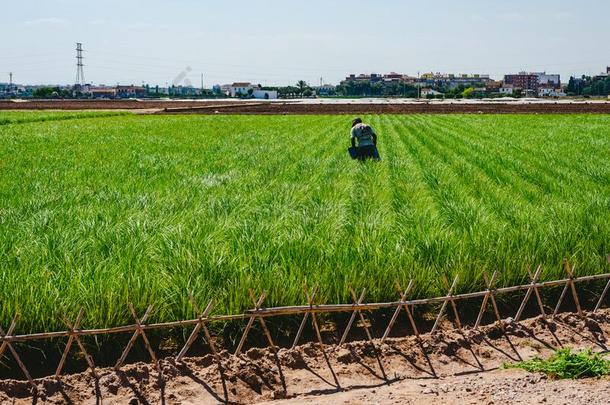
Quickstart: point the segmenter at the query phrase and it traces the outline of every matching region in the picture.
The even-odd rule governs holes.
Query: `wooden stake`
[[[214,306],[214,301],[212,298],[202,313],[196,303],[192,294],[189,294],[190,301],[196,313],[200,313],[199,320],[181,351],[176,358],[176,362],[181,362],[188,350],[194,342],[201,329],[202,331],[203,329],[204,337],[207,342],[212,354],[215,359],[221,380],[223,391],[225,398],[225,402],[229,402],[228,390],[227,390],[222,360],[215,346],[208,328],[207,327],[206,322]]]
[[[413,283],[411,279],[406,291],[401,295],[401,305],[396,309],[400,310],[403,306],[406,312],[411,327],[413,331],[419,346],[430,368],[432,375],[436,378],[437,375],[435,370],[429,357],[424,345],[424,342],[420,335],[414,319],[413,315],[409,306],[405,301],[407,297],[407,295],[411,290]],[[402,289],[397,281],[396,284],[399,294]],[[389,329],[387,329],[385,333],[389,333]]]
[[[572,296],[577,309],[578,316],[583,316],[583,314],[578,296],[575,285],[575,279],[573,272],[574,268],[573,266],[571,270],[567,259],[564,263],[564,270],[568,276],[568,279],[565,284],[564,288],[555,308],[553,315],[554,317],[558,314],[560,307],[563,301],[568,289],[571,289]]]
[[[483,299],[483,301],[478,315],[473,329],[477,329],[480,325],[483,316],[487,308],[488,303],[489,299],[493,294],[493,285],[495,282],[497,275],[497,271],[494,271],[492,275],[491,280],[488,279],[486,274],[484,272],[483,276],[485,280],[487,287],[487,292]]]
[[[207,329],[205,323],[214,305],[214,301],[213,299],[208,302],[208,304],[203,312],[201,312],[198,319],[199,321],[195,326],[193,330],[182,349],[176,357],[176,361],[180,362],[195,341],[199,333],[202,328]],[[200,313],[192,295],[189,296],[190,300],[193,307],[197,313]],[[213,346],[212,342],[210,340],[208,345]],[[215,351],[215,349],[211,348],[213,354]]]
[[[259,315],[258,319],[263,329],[264,333],[266,336],[267,340],[273,351],[277,351],[277,348],[273,341],[272,337],[268,328],[267,327],[263,317]],[[254,293],[250,288],[249,290],[249,294],[254,305],[257,305],[256,297],[255,297]],[[259,306],[258,310],[259,308],[260,310],[260,304]]]
[[[0,358],[2,357],[5,350],[9,343],[9,342],[4,339],[5,336],[11,336],[15,329],[18,319],[19,321],[20,315],[16,314],[13,319],[6,334],[4,334],[4,331],[0,332],[3,336],[2,337],[2,343],[0,346]],[[0,329],[1,331],[1,326]]]
[[[56,370],[55,377],[59,379],[65,362],[69,353],[73,341],[76,340],[77,344],[89,367],[94,378],[98,379],[99,378],[95,370],[95,365],[92,358],[88,353],[80,338],[76,332],[80,326],[84,312],[84,308],[81,307],[73,325],[68,319],[64,317],[64,321],[68,327],[69,336],[66,346],[59,364]]]
[[[595,312],[600,309],[604,299],[610,287],[610,281],[609,279],[597,303],[593,312]]]
[[[359,310],[354,310],[351,315],[350,319],[343,334],[338,346],[343,345],[347,337],[353,323],[357,315],[360,314],[362,321],[362,315]],[[366,288],[363,289],[361,294],[359,298],[356,297],[354,291],[351,286],[349,288],[355,305],[361,304],[363,300],[366,293]],[[365,326],[370,341],[370,334],[365,324]]]
[[[337,388],[341,387],[337,376],[333,369],[326,353],[323,341],[317,320],[315,312],[311,312],[312,323],[315,331],[320,349],[335,382]],[[307,290],[307,286],[304,286],[306,295],[308,302],[310,308],[312,308],[314,303],[312,294],[311,296]]]
[[[244,345],[250,330],[253,325],[256,315],[252,313],[249,317],[248,322],[245,329],[241,339],[236,350],[234,354],[239,356]],[[259,298],[255,303],[254,311],[258,311],[264,301],[266,294],[264,291]]]
[[[492,307],[494,311],[496,318],[500,325],[503,330],[504,330],[505,326],[504,322],[501,317],[498,308],[497,303],[495,297],[497,290],[492,289],[492,294],[491,292],[490,298],[492,303]],[[490,286],[492,285],[489,281],[488,277],[486,273],[483,274],[483,275],[486,281]]]
[[[569,282],[571,289],[574,301],[577,308],[577,311],[579,316],[583,316],[583,311],[582,311],[578,295],[576,290],[575,283],[575,277],[573,271],[574,271],[574,267],[573,265],[571,269],[570,268],[568,264],[564,267],[569,276],[570,280]]]
[[[305,313],[302,320],[294,340],[293,342],[292,349],[296,348],[305,326],[306,325],[309,314],[309,312],[305,312]],[[312,300],[316,298],[315,297],[317,293],[318,288],[317,286],[313,288],[312,295]]]
[[[527,289],[526,294],[521,304],[515,317],[515,322],[519,322],[526,305],[530,298],[533,291],[534,291],[535,285],[538,281],[541,271],[542,267],[540,266],[539,266],[536,271],[533,278],[531,280],[530,287]]]
[[[154,353],[142,328],[142,324],[146,321],[150,314],[152,309],[152,305],[149,305],[142,319],[138,319],[137,315],[131,303],[129,303],[129,308],[136,322],[136,329],[124,350],[121,356],[115,365],[115,370],[119,370],[136,341],[138,336],[142,336],[143,340],[151,358],[155,363],[158,368],[158,362],[156,357]]]
[[[384,380],[387,380],[387,376],[380,357],[380,352],[378,352],[377,348],[373,340],[373,338],[362,311],[357,310],[360,320],[366,333],[367,339],[373,350],[374,351]],[[358,300],[356,293],[350,285],[350,293],[354,302],[361,303],[363,300],[366,292],[366,288],[364,288]]]
[[[453,294],[454,288],[456,287],[458,279],[458,278],[457,274],[454,279],[453,283],[449,289],[448,294],[446,295],[438,315],[432,329],[430,333],[434,333],[437,329],[440,324],[440,321],[446,309],[447,303],[451,298]]]
[[[567,280],[566,282],[563,289],[559,299],[557,303],[553,312],[553,316],[555,316],[558,314],[560,307],[567,292],[569,287],[569,283]]]
[[[545,312],[543,303],[537,286],[533,286],[534,290],[541,315],[546,319],[546,312]],[[531,280],[533,280],[533,276],[528,267],[528,274]],[[541,266],[540,264],[539,269]]]
[[[408,295],[411,291],[413,287],[414,283],[412,279],[410,279],[407,287],[400,295],[400,301],[396,308],[396,309],[381,339],[381,343],[383,343],[389,335],[394,324],[403,306],[406,306],[405,302]],[[399,286],[399,291],[403,291],[400,287],[397,282],[398,288]]]
[[[454,299],[450,298],[449,300],[452,307],[456,323],[458,330],[462,331],[462,325],[457,306]],[[443,276],[446,289],[447,288],[449,284],[448,285],[448,280],[445,275],[444,278]]]
[[[29,372],[22,361],[20,357],[10,342],[5,340],[4,338],[11,335],[15,328],[20,315],[16,314],[13,319],[7,334],[0,325],[0,339],[2,339],[2,344],[0,347],[0,360],[7,346],[8,347],[15,360],[31,386],[34,391],[37,391],[38,389],[31,376]]]

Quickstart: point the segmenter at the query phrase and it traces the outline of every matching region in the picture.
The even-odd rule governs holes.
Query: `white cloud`
[[[41,18],[25,21],[25,24],[30,25],[63,25],[67,24],[68,21],[64,19],[56,17],[48,17],[44,18]]]
[[[102,19],[97,19],[87,22],[91,25],[102,25],[108,23],[108,20]]]

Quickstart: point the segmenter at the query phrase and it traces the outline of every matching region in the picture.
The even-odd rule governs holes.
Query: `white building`
[[[331,84],[324,84],[322,85],[315,88],[315,89],[318,95],[327,95],[335,91],[336,88],[337,87]]]
[[[503,95],[512,95],[514,92],[514,86],[511,84],[505,84],[499,88],[499,93]]]
[[[538,89],[538,96],[541,97],[547,97],[551,96],[551,94],[555,92],[555,89],[551,86],[546,85],[544,86],[540,86]]]
[[[533,73],[538,76],[538,84],[541,86],[545,86],[549,85],[554,87],[555,88],[559,88],[561,84],[560,79],[560,75],[558,74],[548,74],[545,72],[536,72],[538,73]]]
[[[234,82],[229,88],[229,94],[227,94],[231,97],[237,97],[241,95],[247,95],[251,89],[252,91],[253,87],[251,83],[247,82]]]
[[[442,95],[444,94],[440,92],[429,88],[422,88],[421,91],[421,97],[423,97],[425,98],[429,96],[437,96]]]
[[[278,97],[278,92],[275,90],[270,90],[254,89],[252,95],[254,98],[259,99],[277,99]]]

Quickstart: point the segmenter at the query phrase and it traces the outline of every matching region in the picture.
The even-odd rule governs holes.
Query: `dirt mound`
[[[99,381],[87,373],[65,376],[59,381],[50,377],[37,380],[37,399],[47,403],[94,403],[99,399],[112,403],[215,403],[220,402],[247,403],[282,400],[296,403],[353,402],[416,403],[441,400],[449,404],[464,403],[464,398],[470,398],[470,403],[511,402],[530,399],[552,403],[557,399],[571,398],[570,403],[601,403],[608,400],[606,390],[610,381],[598,380],[570,383],[548,381],[544,378],[515,370],[500,370],[501,364],[539,356],[546,356],[559,347],[590,348],[604,352],[610,332],[610,309],[583,317],[572,314],[562,314],[552,319],[536,318],[517,323],[508,318],[503,326],[491,325],[479,329],[443,330],[433,334],[423,334],[420,341],[414,336],[388,339],[384,342],[357,341],[338,346],[321,346],[316,343],[308,343],[294,349],[253,348],[238,357],[223,352],[220,368],[212,355],[187,358],[180,364],[168,358],[160,361],[161,375],[153,364],[138,363],[125,366],[121,371],[98,369]],[[27,382],[14,380],[0,381],[0,403],[31,403],[34,399]]]

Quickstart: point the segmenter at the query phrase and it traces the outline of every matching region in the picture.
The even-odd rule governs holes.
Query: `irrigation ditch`
[[[213,315],[214,301],[209,301],[203,308],[191,298],[192,305],[200,315],[194,319],[150,324],[146,322],[153,308],[149,306],[144,313],[138,313],[129,302],[134,324],[102,329],[84,329],[81,324],[85,313],[81,308],[74,320],[65,319],[67,330],[20,335],[12,334],[20,318],[17,313],[10,325],[0,329],[0,356],[3,360],[2,378],[20,378],[33,394],[42,388],[38,378],[50,375],[60,383],[64,374],[86,371],[97,381],[99,367],[112,367],[118,373],[128,362],[147,361],[157,369],[159,376],[163,378],[162,362],[169,359],[177,364],[183,363],[188,356],[207,355],[215,364],[224,386],[223,374],[227,358],[240,358],[249,347],[265,347],[277,356],[280,347],[294,349],[304,344],[317,346],[326,359],[333,376],[339,385],[326,354],[328,350],[343,346],[348,342],[360,341],[375,353],[387,340],[408,335],[412,337],[422,356],[427,359],[430,349],[420,336],[424,333],[433,336],[449,326],[455,330],[475,332],[487,325],[495,325],[502,334],[508,324],[517,325],[530,316],[542,315],[542,319],[552,319],[567,310],[584,319],[585,310],[593,315],[602,308],[610,288],[610,273],[576,277],[570,267],[565,265],[566,277],[559,280],[539,281],[541,267],[529,275],[530,283],[496,289],[496,273],[485,277],[487,289],[476,292],[456,294],[457,276],[451,284],[446,280],[447,295],[418,299],[408,298],[413,286],[412,280],[407,286],[397,286],[399,299],[392,302],[365,303],[366,291],[350,291],[354,302],[347,304],[323,304],[316,301],[316,288],[305,291],[308,303],[298,306],[264,308],[265,293],[249,292],[253,308],[241,314],[231,315]],[[218,336],[213,325],[228,323],[240,327],[240,335]],[[90,353],[101,341],[107,341],[103,349]],[[184,339],[176,339],[178,329],[182,331]],[[55,351],[45,351],[53,341]],[[401,314],[406,315],[406,321],[397,322]],[[434,369],[428,359],[433,376]]]

